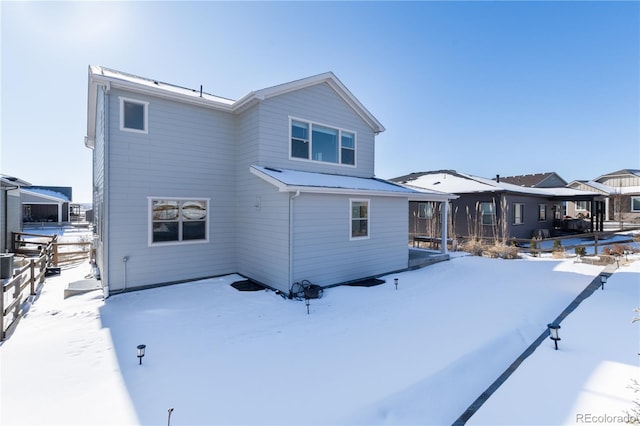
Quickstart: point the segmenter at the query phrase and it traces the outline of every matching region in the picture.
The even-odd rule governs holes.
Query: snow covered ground
[[[387,283],[374,287],[339,287],[326,290],[322,299],[312,301],[308,316],[304,302],[285,300],[271,291],[241,292],[230,286],[237,275],[112,296],[104,302],[100,290],[63,299],[64,287],[90,273],[88,264],[64,270],[62,276],[49,278],[14,334],[0,346],[0,424],[167,424],[168,409],[174,408],[170,424],[451,424],[601,271],[603,267],[547,258],[504,260],[464,256],[418,270],[387,276]],[[560,350],[545,342],[471,420],[476,424],[574,423],[577,413],[610,413],[629,404],[629,393],[619,388],[637,371],[638,324],[631,325],[632,309],[638,305],[639,261],[616,271],[602,291],[598,291],[562,323]],[[146,343],[146,355],[139,366],[136,345]],[[398,291],[393,284],[393,278],[399,278]]]

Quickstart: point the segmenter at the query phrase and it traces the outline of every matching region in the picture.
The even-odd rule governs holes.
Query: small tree
[[[586,254],[586,249],[584,246],[580,245],[579,245],[575,247],[575,254],[579,257],[585,256]]]
[[[535,237],[531,239],[530,250],[531,254],[533,257],[537,257],[538,254],[537,249],[538,249],[537,238]]]

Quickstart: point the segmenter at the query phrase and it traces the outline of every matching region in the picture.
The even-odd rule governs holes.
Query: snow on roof
[[[201,98],[228,106],[232,106],[235,101],[203,92],[197,89],[191,89],[151,79],[146,78],[123,72],[100,66],[90,66],[92,73],[101,75],[108,78],[129,82],[155,89],[160,89],[168,92],[196,98]]]
[[[557,197],[566,196],[570,197],[600,195],[595,193],[565,187],[547,188],[540,188],[524,187],[504,182],[497,182],[493,180],[451,171],[438,171],[436,172],[426,172],[415,179],[406,181],[406,185],[432,190],[437,190],[453,194],[466,193],[501,192],[509,192],[552,197]]]
[[[293,170],[258,166],[254,165],[249,168],[251,172],[278,187],[281,192],[295,192],[293,191],[324,193],[341,193],[379,195],[388,196],[399,196],[412,198],[439,201],[455,198],[455,196],[437,191],[431,191],[419,190],[400,185],[392,182],[376,178],[369,178],[321,173],[306,172]]]
[[[58,192],[40,188],[21,188],[21,192],[29,195],[38,196],[43,196],[46,198],[59,201],[68,202],[70,201],[67,196],[63,194]]]

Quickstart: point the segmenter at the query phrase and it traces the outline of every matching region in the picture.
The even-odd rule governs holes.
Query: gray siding
[[[501,238],[503,230],[503,221],[506,220],[506,230],[508,238],[531,238],[536,229],[553,229],[553,202],[543,197],[535,197],[510,194],[506,196],[506,211],[503,211],[502,195],[490,194],[461,194],[459,199],[453,201],[453,214],[454,228],[451,233],[461,237],[475,236],[489,238]],[[477,212],[477,203],[494,202],[496,206],[496,216],[497,222],[496,226],[486,225],[473,225],[480,224],[481,219]],[[513,203],[524,203],[524,224],[514,224]],[[540,222],[538,211],[540,203],[546,205],[546,220]],[[471,218],[470,220],[467,215],[467,207]]]
[[[345,195],[303,194],[294,200],[294,211],[295,231],[293,244],[294,258],[293,282],[308,279],[313,283],[324,286],[389,272],[407,267],[408,261],[407,230],[407,216],[408,200],[401,198],[349,196]],[[350,240],[350,198],[370,199],[370,238],[366,239]]]
[[[124,289],[125,263],[121,260],[126,256],[130,257],[126,267],[127,286],[141,286],[235,272],[234,254],[235,244],[234,197],[234,183],[230,177],[234,176],[235,165],[234,128],[233,119],[229,114],[146,96],[115,91],[110,94],[109,160],[110,164],[109,187],[109,224],[110,290]],[[209,242],[148,247],[149,217],[148,199],[150,197],[180,197],[209,198]],[[119,127],[119,95],[149,102],[149,133],[145,134],[121,131]]]
[[[20,193],[19,189],[12,189],[8,190],[3,187],[0,193],[0,247],[3,253],[7,250],[12,250],[12,232],[21,232],[22,222],[22,207]]]
[[[259,105],[258,120],[260,124],[259,143],[259,154],[256,165],[286,168],[313,172],[330,173],[363,177],[372,177],[374,173],[374,134],[370,127],[326,84],[321,84],[268,99]],[[305,120],[356,132],[357,136],[356,159],[356,167],[336,164],[289,159],[289,116]]]

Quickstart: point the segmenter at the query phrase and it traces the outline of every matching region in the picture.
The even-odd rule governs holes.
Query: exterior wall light
[[[555,346],[555,350],[558,350],[558,346],[557,342],[562,339],[559,337],[559,333],[558,331],[561,327],[559,324],[555,323],[551,323],[547,325],[549,329],[550,337],[550,339],[554,341]]]
[[[142,363],[142,359],[145,355],[145,351],[146,345],[142,344],[137,346],[137,356],[139,359],[139,365],[143,364]]]

